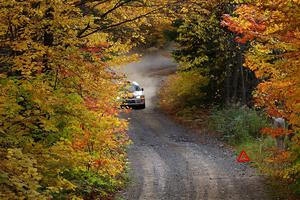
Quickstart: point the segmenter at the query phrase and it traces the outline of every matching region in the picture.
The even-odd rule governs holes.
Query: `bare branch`
[[[132,1],[135,1],[133,0],[125,0],[123,3],[122,0],[119,0],[115,5],[115,6],[104,13],[99,17],[103,18],[109,14],[110,13],[124,5]]]
[[[91,32],[88,33],[79,37],[79,38],[83,38],[93,34],[100,31],[105,30],[107,30],[124,24],[127,23],[134,21],[147,16],[154,13],[163,8],[165,7],[161,7],[157,9],[155,9],[149,12],[142,15],[140,15],[134,18],[122,21],[123,22],[119,22],[115,24],[113,24],[109,26],[104,27],[100,27]]]

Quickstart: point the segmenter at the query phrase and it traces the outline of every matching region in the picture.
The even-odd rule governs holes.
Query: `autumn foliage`
[[[274,171],[283,178],[295,181],[299,181],[300,169],[299,161],[300,157],[300,135],[300,64],[299,60],[300,56],[300,1],[294,0],[284,0],[274,1],[256,0],[249,3],[241,4],[235,11],[235,16],[223,15],[222,25],[237,34],[236,41],[243,43],[249,43],[252,48],[247,52],[246,57],[245,66],[254,71],[260,82],[254,94],[257,108],[265,110],[270,117],[280,117],[286,120],[288,124],[289,130],[282,128],[266,128],[261,131],[266,134],[276,138],[280,137],[285,138],[288,145],[287,149],[283,152],[276,152],[271,160],[275,161],[282,160],[276,164],[282,166]],[[282,159],[284,154],[285,159]]]
[[[236,39],[242,42],[251,42],[253,49],[248,53],[245,65],[255,72],[262,81],[257,89],[256,95],[257,105],[265,107],[270,116],[283,117],[287,119],[295,131],[299,131],[300,118],[299,120],[300,92],[299,83],[300,67],[299,59],[300,53],[299,22],[299,1],[257,1],[252,4],[246,4],[239,7],[236,11],[237,17],[232,17],[225,15],[222,23],[241,36]]]
[[[125,150],[128,139],[126,134],[127,122],[118,118],[118,104],[115,100],[119,89],[118,76],[109,68],[109,63],[99,58],[106,58],[113,62],[112,56],[108,53],[113,51],[104,35],[98,34],[84,38],[78,38],[78,30],[86,25],[92,16],[83,15],[79,7],[74,6],[74,1],[0,1],[1,20],[0,25],[0,75],[1,79],[0,98],[0,199],[92,199],[107,198],[123,184],[122,178],[125,168],[126,155]]]

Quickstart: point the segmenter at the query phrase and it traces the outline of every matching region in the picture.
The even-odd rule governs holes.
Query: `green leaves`
[[[244,108],[239,105],[231,105],[230,107],[218,109],[214,108],[211,113],[210,120],[210,125],[209,123],[210,128],[222,134],[224,140],[231,142],[233,144],[239,144],[246,141],[251,138],[254,139],[261,137],[260,129],[264,127],[269,126],[266,117],[259,113],[254,110],[244,107]]]
[[[178,67],[179,71],[190,71],[197,70],[202,76],[206,76],[209,80],[207,87],[202,88],[202,92],[206,92],[207,95],[205,100],[208,102],[227,103],[231,101],[234,102],[242,101],[244,103],[249,100],[252,87],[255,83],[255,78],[253,73],[242,66],[243,62],[243,53],[247,47],[247,45],[241,45],[234,41],[236,35],[226,30],[221,24],[221,16],[227,13],[233,13],[233,3],[230,1],[216,1],[193,6],[193,12],[190,12],[184,19],[183,23],[179,27],[177,41],[181,47],[173,53],[175,59],[179,62],[180,66]],[[204,8],[207,12],[201,12]],[[248,77],[246,81],[245,75]]]

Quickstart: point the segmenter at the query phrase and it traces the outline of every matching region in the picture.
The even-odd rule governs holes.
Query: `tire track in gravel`
[[[143,171],[144,179],[142,186],[142,190],[141,192],[140,199],[158,199],[160,198],[159,194],[160,194],[164,191],[166,184],[166,172],[168,168],[164,162],[160,157],[154,150],[150,148],[146,148],[142,153],[143,158],[144,158],[141,163],[143,167]],[[155,159],[155,163],[152,162],[153,159]]]

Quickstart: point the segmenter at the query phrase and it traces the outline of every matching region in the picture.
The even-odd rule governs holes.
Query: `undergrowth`
[[[209,126],[210,130],[213,130],[222,133],[223,139],[231,144],[238,144],[242,142],[247,141],[253,138],[257,138],[261,137],[260,130],[264,127],[270,126],[269,125],[266,117],[254,110],[250,109],[246,107],[242,107],[238,105],[232,105],[225,108],[213,108],[210,115],[209,120]]]

